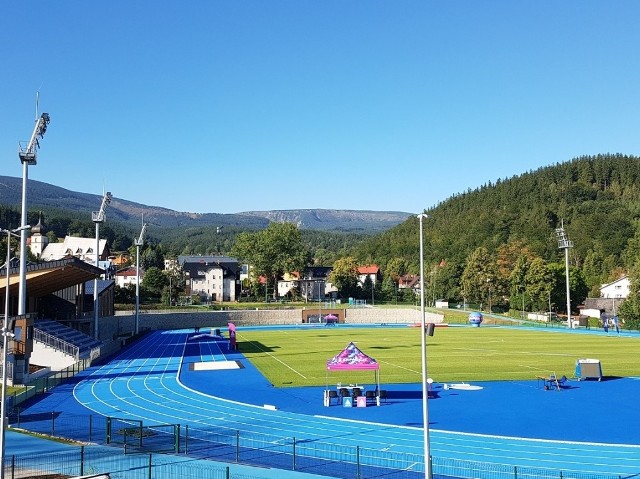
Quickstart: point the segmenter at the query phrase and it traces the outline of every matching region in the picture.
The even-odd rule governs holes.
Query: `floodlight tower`
[[[99,226],[106,220],[105,212],[107,205],[111,202],[112,196],[110,192],[106,192],[103,197],[100,209],[101,210],[92,212],[92,220],[95,224],[96,237],[95,266],[99,267],[100,252],[99,241]],[[99,340],[98,333],[99,311],[98,281],[98,277],[94,281],[94,338]]]
[[[136,303],[135,326],[135,334],[137,335],[139,332],[139,313],[140,291],[140,270],[139,266],[140,248],[143,244],[144,236],[147,226],[144,222],[138,239],[134,240],[134,244],[136,245]]]
[[[567,316],[568,314],[567,325],[569,328],[573,328],[573,323],[571,318],[570,291],[569,266],[569,249],[573,247],[573,242],[569,240],[564,229],[563,222],[562,222],[560,227],[555,230],[558,242],[559,249],[564,249],[565,253],[565,264],[566,286]]]
[[[38,118],[37,111],[37,98],[36,100],[36,117],[35,126],[30,139],[26,146],[20,141],[18,155],[23,167],[22,202],[21,225],[20,246],[20,271],[18,314],[22,315],[26,313],[26,246],[27,232],[25,227],[27,223],[27,196],[28,166],[37,164],[36,153],[40,146],[38,138],[43,138],[50,120],[49,113],[42,113]]]

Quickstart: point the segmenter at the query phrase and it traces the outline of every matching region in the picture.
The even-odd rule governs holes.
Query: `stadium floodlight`
[[[426,213],[418,214],[420,231],[419,237],[420,243],[420,288],[421,310],[421,349],[422,371],[422,391],[423,423],[424,445],[424,456],[425,478],[432,479],[432,473],[429,434],[428,396],[426,346],[426,337],[427,333],[426,326],[425,301],[424,290],[424,258],[423,235],[423,219],[430,218]]]
[[[559,249],[564,249],[565,255],[565,265],[566,287],[567,315],[567,327],[573,328],[573,322],[571,316],[570,289],[569,266],[569,249],[573,247],[573,242],[569,240],[564,228],[562,221],[560,228],[555,229]]]
[[[4,479],[5,438],[6,420],[6,399],[7,377],[7,358],[8,340],[10,336],[13,337],[13,333],[9,329],[10,273],[11,248],[10,246],[11,236],[19,236],[15,234],[30,228],[30,226],[24,226],[13,230],[7,229],[0,229],[0,233],[7,233],[7,257],[5,265],[6,275],[5,310],[4,315],[4,319],[1,332],[2,336],[2,388],[0,400],[0,417],[2,421],[0,436],[0,479]]]
[[[100,209],[101,210],[92,212],[92,220],[95,224],[96,239],[95,262],[95,266],[99,268],[100,251],[99,242],[99,227],[106,219],[105,212],[107,205],[111,203],[112,197],[111,192],[106,192],[103,197]],[[98,277],[94,281],[94,338],[99,339],[98,329],[99,315]]]
[[[43,138],[50,120],[49,113],[42,113],[39,119],[37,114],[38,96],[36,96],[36,117],[34,129],[28,143],[24,146],[20,141],[18,155],[23,167],[22,199],[21,226],[24,227],[27,223],[27,198],[28,166],[37,164],[36,155],[37,150],[40,146],[38,138]],[[20,273],[18,310],[18,314],[25,314],[26,310],[26,260],[27,256],[26,252],[27,234],[26,228],[21,230],[20,245]]]
[[[140,250],[140,246],[142,246],[144,241],[144,235],[147,228],[147,224],[143,222],[142,229],[138,239],[133,240],[136,247],[136,300],[135,323],[135,334],[137,335],[139,332],[139,314],[140,292],[140,269],[139,264]]]

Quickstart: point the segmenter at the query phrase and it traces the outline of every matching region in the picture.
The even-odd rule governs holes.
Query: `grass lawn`
[[[577,358],[599,358],[605,376],[640,376],[640,364],[634,358],[640,357],[640,340],[636,338],[587,334],[542,330],[526,330],[521,328],[469,327],[436,328],[435,336],[427,338],[427,374],[437,382],[534,379],[538,375],[547,375],[551,372],[571,378],[574,374]],[[320,386],[326,383],[326,361],[336,355],[351,341],[380,364],[380,380],[386,383],[415,383],[421,381],[420,327],[389,328],[378,327],[364,328],[320,328],[280,330],[238,330],[241,351],[276,387]],[[373,372],[329,372],[328,382],[364,383],[372,382]]]

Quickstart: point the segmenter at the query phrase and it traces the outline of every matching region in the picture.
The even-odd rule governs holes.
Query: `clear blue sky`
[[[51,123],[28,177],[69,189],[99,195],[105,190],[120,198],[181,211],[225,213],[253,210],[320,208],[419,212],[468,189],[584,155],[607,153],[640,154],[640,1],[632,0],[493,1],[197,0],[183,1],[141,0],[77,1],[4,1],[0,7],[0,147],[4,176],[23,176],[17,153],[18,140],[28,140],[34,127],[35,92],[40,91],[40,111],[51,114]]]

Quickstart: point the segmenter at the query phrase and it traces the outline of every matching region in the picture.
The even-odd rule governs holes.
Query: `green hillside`
[[[435,287],[437,297],[451,298],[455,296],[453,283],[459,282],[470,255],[479,248],[485,248],[492,257],[498,270],[512,268],[518,255],[525,252],[530,258],[539,257],[546,263],[563,262],[564,254],[558,247],[555,230],[562,225],[574,246],[570,251],[570,264],[583,273],[589,290],[614,278],[633,264],[637,255],[638,241],[634,241],[640,212],[640,159],[632,156],[608,155],[583,157],[497,181],[452,197],[426,211],[431,217],[424,221],[424,252],[427,265],[444,264],[436,272],[450,283]],[[410,218],[403,224],[362,242],[351,251],[360,263],[376,262],[385,270],[392,260],[401,258],[407,261],[409,272],[418,272],[419,258],[419,240],[418,219]],[[505,286],[504,296],[510,294],[509,285]],[[426,270],[432,274],[434,265]]]

